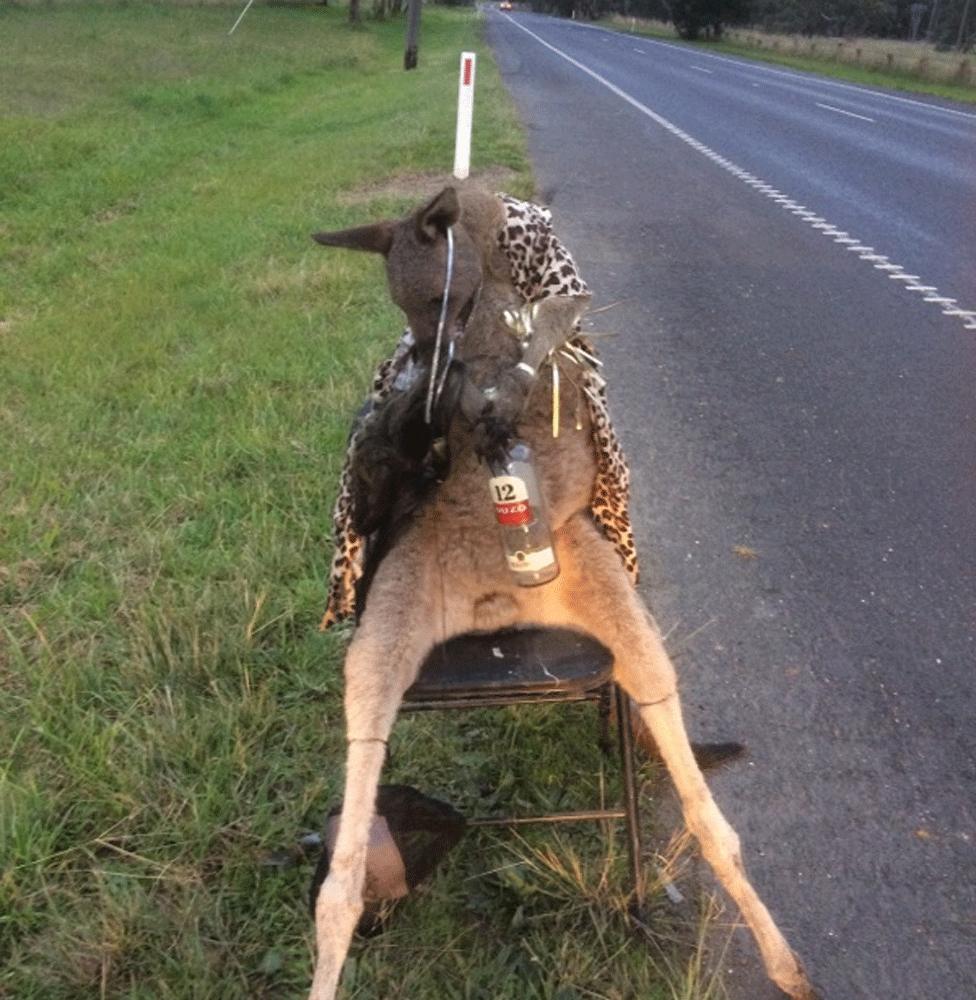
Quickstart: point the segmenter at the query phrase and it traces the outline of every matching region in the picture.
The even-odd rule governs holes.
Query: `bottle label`
[[[521,478],[513,476],[499,476],[490,478],[490,488],[498,523],[505,526],[523,526],[533,522],[534,518],[525,482]]]
[[[555,555],[552,548],[548,546],[547,547],[528,552],[518,551],[507,555],[509,568],[517,572],[538,572],[549,568],[555,561]]]

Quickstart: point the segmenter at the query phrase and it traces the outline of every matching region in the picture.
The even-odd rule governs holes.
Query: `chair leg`
[[[598,707],[600,730],[598,744],[600,750],[604,757],[609,757],[611,752],[610,729],[611,707],[611,700],[615,686],[611,681],[599,689]]]
[[[643,904],[644,895],[641,858],[638,792],[637,788],[630,711],[630,699],[620,687],[613,684],[616,700],[618,736],[624,787],[624,799],[629,857],[633,882],[633,906],[639,912]]]

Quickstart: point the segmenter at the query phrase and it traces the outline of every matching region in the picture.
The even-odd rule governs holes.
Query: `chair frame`
[[[614,698],[617,718],[618,744],[623,785],[623,801],[620,807],[556,812],[542,814],[475,817],[467,821],[470,827],[515,827],[520,825],[594,821],[625,820],[630,872],[633,888],[632,904],[640,909],[644,896],[644,883],[641,860],[640,819],[630,704],[628,698],[621,688],[610,679],[588,689],[562,692],[558,690],[518,692],[518,687],[507,689],[507,693],[437,698],[428,694],[415,700],[408,695],[400,706],[403,712],[441,711],[486,709],[535,704],[597,702],[600,707],[601,727],[600,746],[604,753],[609,753],[607,733],[610,702]]]

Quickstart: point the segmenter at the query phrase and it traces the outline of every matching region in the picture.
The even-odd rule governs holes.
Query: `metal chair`
[[[623,803],[618,807],[523,816],[490,816],[468,820],[469,826],[513,826],[525,824],[625,819],[633,891],[633,905],[639,907],[643,898],[638,802],[629,700],[612,679],[612,656],[606,648],[590,636],[564,629],[527,628],[490,633],[468,633],[435,647],[423,665],[415,684],[406,692],[402,711],[477,709],[546,703],[597,702],[602,720],[600,744],[606,753],[609,749],[608,727],[611,699],[615,699],[619,751],[623,782]]]

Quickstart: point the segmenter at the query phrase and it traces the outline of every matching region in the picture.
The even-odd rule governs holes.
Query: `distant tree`
[[[566,17],[596,18],[608,13],[671,21],[680,35],[687,39],[721,37],[726,26],[737,23],[749,23],[766,30],[815,36],[822,35],[838,37],[863,36],[908,38],[910,34],[911,18],[910,7],[919,0],[526,0],[532,10]],[[957,47],[968,52],[976,43],[976,0],[921,0],[929,6],[921,27],[928,39],[944,49]],[[440,0],[444,2],[467,2],[463,0]]]
[[[937,10],[935,22],[930,26],[928,36],[941,51],[955,48],[962,52],[971,51],[976,43],[976,13],[973,9],[970,0],[940,0]]]
[[[623,13],[627,5],[627,0],[528,0],[530,9],[535,12],[553,14],[567,18],[586,19],[597,19],[608,13]]]
[[[697,39],[705,25],[708,9],[713,0],[671,0],[671,19],[680,37],[690,40]]]
[[[854,36],[906,37],[909,29],[909,8],[912,0],[753,0],[752,22],[768,30],[809,35],[823,35],[839,37]]]
[[[691,40],[703,37],[720,38],[726,25],[743,21],[748,19],[749,11],[747,0],[670,0],[671,19],[680,37]]]

